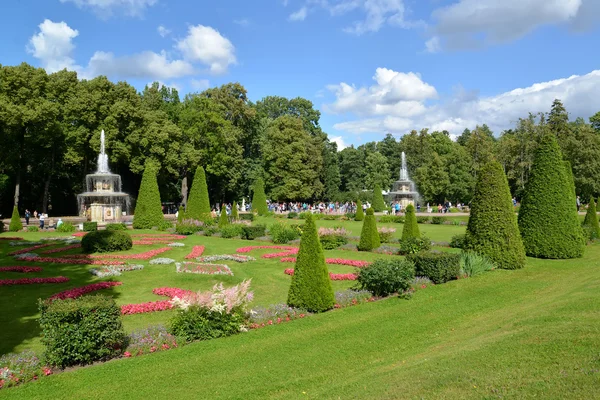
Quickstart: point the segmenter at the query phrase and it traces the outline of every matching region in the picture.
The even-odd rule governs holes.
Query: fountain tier
[[[399,202],[404,209],[409,204],[415,204],[419,197],[419,195],[415,188],[415,184],[409,177],[406,162],[406,157],[404,152],[401,153],[401,166],[399,180],[394,182],[392,190],[387,194],[389,202]]]

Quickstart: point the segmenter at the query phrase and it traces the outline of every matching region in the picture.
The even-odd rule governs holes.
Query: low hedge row
[[[421,252],[419,253],[411,254],[407,256],[407,260],[414,262],[416,276],[423,276],[428,278],[436,284],[444,283],[450,280],[457,279],[460,273],[460,255],[443,252]]]

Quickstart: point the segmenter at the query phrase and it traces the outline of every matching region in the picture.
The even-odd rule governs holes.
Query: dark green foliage
[[[10,222],[9,227],[9,231],[14,232],[15,232],[19,231],[23,229],[23,227],[17,206],[13,207],[13,211]]]
[[[575,194],[562,158],[562,154],[555,137],[551,135],[545,135],[541,140],[535,156],[529,180],[526,185],[518,219],[518,223],[527,255],[540,258],[562,259],[580,257],[584,254],[585,243],[583,232],[577,215]]]
[[[205,225],[202,221],[192,220],[184,220],[180,223],[176,223],[175,232],[182,235],[191,235],[200,231],[204,229]]]
[[[375,184],[373,192],[373,197],[372,208],[373,208],[375,212],[382,212],[385,208],[385,204],[384,199],[382,194],[382,190],[379,184]]]
[[[266,227],[262,225],[257,225],[253,226],[242,226],[242,231],[241,238],[244,239],[249,240],[253,240],[259,237],[261,237],[265,236]]]
[[[444,224],[447,220],[447,218],[446,217],[438,216],[433,216],[431,219],[431,223],[434,224],[439,225]]]
[[[334,297],[334,293],[331,284],[323,252],[318,236],[316,226],[312,217],[307,216],[302,235],[294,273],[289,291],[287,304],[292,307],[303,308],[311,312],[322,312],[333,308],[335,302]]]
[[[123,329],[121,319],[121,309],[111,297],[99,295],[83,296],[76,299],[54,300],[46,300],[39,303],[41,312],[40,323],[42,335],[42,342],[45,346],[45,359],[48,364],[62,368],[74,365],[91,363],[95,361],[103,361],[120,355],[125,345],[126,335]]]
[[[369,208],[366,213],[366,215],[364,220],[359,244],[357,247],[359,251],[370,251],[381,246],[379,234],[377,230],[376,221],[373,209]]]
[[[285,244],[300,237],[301,231],[299,230],[297,225],[293,226],[288,225],[284,222],[278,221],[270,227],[269,233],[273,240],[273,243],[278,244]]]
[[[471,205],[470,215],[466,235],[462,244],[465,249],[471,250],[485,256],[499,268],[508,269],[514,269],[523,268],[525,263],[525,253],[522,240],[519,231],[506,176],[499,162],[491,161],[485,165],[479,172],[474,194]]]
[[[383,223],[405,223],[405,217],[403,216],[397,215],[399,216],[393,215],[383,215],[378,218],[378,222]]]
[[[38,232],[39,230],[40,229],[36,226],[32,225],[27,227],[27,232]]]
[[[400,244],[398,253],[401,255],[405,255],[417,253],[423,251],[428,251],[431,247],[431,240],[426,237],[412,237],[407,239],[400,239],[398,244]]]
[[[414,205],[410,204],[406,207],[405,214],[405,220],[403,228],[402,236],[402,240],[406,240],[412,238],[420,238],[420,232],[418,226],[417,219],[415,214],[415,210]]]
[[[86,234],[82,239],[81,244],[82,248],[85,253],[104,252],[112,252],[132,249],[132,238],[126,231],[116,231],[104,230],[102,231],[93,231]]]
[[[108,223],[110,224],[106,224],[105,229],[111,231],[123,230],[127,230],[127,226],[123,223]]]
[[[185,216],[185,211],[183,206],[180,206],[178,210],[177,217],[177,223],[181,223],[183,220]]]
[[[332,250],[337,248],[348,243],[347,237],[343,235],[325,235],[320,237],[320,241],[323,249],[328,250]]]
[[[600,238],[600,226],[598,221],[596,205],[595,201],[593,197],[591,197],[589,203],[583,224],[584,229],[589,239],[596,239]]]
[[[427,216],[417,216],[416,219],[418,224],[427,224],[431,222],[431,218]]]
[[[364,212],[362,206],[362,204],[360,200],[357,200],[356,203],[356,209],[355,218],[354,216],[355,221],[363,221],[364,219]]]
[[[1,220],[0,223],[0,233],[4,232],[4,224]]]
[[[252,211],[260,216],[266,216],[268,213],[268,209],[267,205],[265,192],[264,187],[264,182],[262,178],[258,178],[254,183],[253,188]]]
[[[444,283],[450,280],[457,279],[460,273],[460,262],[461,258],[460,254],[454,254],[442,252],[422,252],[413,254],[407,256],[407,260],[414,262],[415,266],[415,272],[416,276],[426,277],[437,284]]]
[[[143,174],[134,214],[133,225],[133,229],[150,229],[157,226],[162,222],[164,218],[162,210],[161,200],[157,180],[157,169],[152,163],[147,162]]]
[[[239,219],[241,220],[254,221],[255,217],[253,213],[239,213]]]
[[[386,296],[393,293],[401,293],[409,289],[415,274],[415,267],[413,263],[409,261],[401,259],[376,259],[370,266],[360,269],[357,282],[360,289],[368,290],[376,296]]]
[[[87,232],[96,231],[97,229],[97,222],[83,222],[83,231]]]
[[[238,224],[230,224],[220,228],[221,237],[224,238],[233,238],[241,235],[242,233],[242,226]]]
[[[213,312],[206,308],[197,306],[192,306],[185,310],[179,310],[175,316],[170,321],[169,333],[184,339],[188,342],[199,340],[208,340],[217,338],[230,336],[240,332],[240,327],[245,323],[244,314],[240,311],[232,310],[231,313],[221,312]]]
[[[232,206],[231,214],[232,220],[236,221],[237,220],[239,219],[239,214],[237,206],[237,202],[234,202]]]
[[[465,247],[466,243],[466,234],[457,234],[459,235],[454,235],[451,239],[449,246],[452,248],[457,248],[462,249]]]
[[[75,232],[76,228],[75,227],[72,223],[68,222],[63,222],[61,225],[56,228],[56,231],[59,232],[64,233],[68,233]]]
[[[287,218],[290,219],[298,218],[298,214],[299,213],[291,211],[293,212],[288,212]]]
[[[219,228],[229,225],[229,217],[228,217],[225,205],[223,204],[221,207],[221,211],[219,220],[218,224]]]
[[[189,194],[186,212],[186,219],[191,219],[203,221],[206,221],[211,218],[211,210],[206,180],[205,170],[202,166],[198,166],[195,173],[193,183],[191,188]]]
[[[172,221],[164,219],[157,225],[157,229],[160,231],[166,231],[173,228],[174,225]]]

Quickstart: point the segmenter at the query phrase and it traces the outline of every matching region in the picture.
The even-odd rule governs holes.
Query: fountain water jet
[[[387,194],[389,202],[400,202],[404,210],[408,204],[415,204],[419,197],[418,193],[416,190],[414,182],[410,180],[406,164],[406,157],[404,151],[401,154],[401,166],[399,180],[394,182],[392,190]]]

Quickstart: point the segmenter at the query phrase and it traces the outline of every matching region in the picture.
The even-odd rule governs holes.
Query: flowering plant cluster
[[[75,244],[73,244],[66,246],[54,249],[46,250],[40,253],[43,254],[50,254],[62,252],[67,251],[73,249],[81,248],[81,244],[79,243]]]
[[[26,351],[21,353],[12,353],[4,355],[0,358],[0,389],[4,387],[9,387],[28,382],[33,380],[37,380],[40,376],[46,376],[52,374],[52,369],[42,365],[38,357],[32,351]]]
[[[380,240],[383,243],[389,243],[393,238],[394,233],[397,232],[395,228],[384,227],[380,227],[377,229],[379,234]]]
[[[244,311],[247,306],[253,299],[253,294],[250,290],[251,279],[245,280],[239,284],[229,288],[225,288],[222,283],[215,285],[211,291],[191,293],[187,293],[182,296],[176,296],[171,301],[173,305],[184,310],[192,306],[198,306],[214,312],[230,314],[234,310]]]
[[[162,233],[164,234],[132,234],[131,236],[133,237],[146,239],[153,240],[181,240],[186,238],[188,236],[182,235],[181,235]]]
[[[345,228],[341,227],[328,228],[326,227],[322,227],[318,229],[318,233],[319,237],[326,236],[347,236],[350,234],[349,233]]]
[[[251,256],[241,255],[228,255],[214,255],[199,257],[196,260],[200,262],[206,262],[223,261],[227,260],[228,261],[233,261],[243,263],[250,261],[254,261],[257,259]]]
[[[192,251],[184,258],[187,259],[193,259],[201,256],[203,253],[205,249],[205,246],[193,246]]]
[[[0,286],[24,285],[29,284],[36,284],[57,283],[61,283],[68,282],[70,278],[60,276],[59,277],[39,278],[30,278],[10,279],[6,279],[0,280]]]
[[[49,298],[50,300],[71,298],[73,299],[94,291],[105,289],[116,286],[122,285],[122,282],[116,282],[110,281],[108,282],[99,282],[76,288],[69,289],[55,294]]]
[[[121,314],[126,315],[146,313],[168,310],[173,308],[173,305],[170,300],[158,300],[160,301],[146,302],[144,303],[121,305]],[[171,299],[177,296],[181,297],[193,292],[177,288],[172,288],[164,287],[154,289],[153,293],[160,296],[165,296],[171,298]]]
[[[341,274],[331,273],[330,271],[329,275],[331,280],[339,281],[352,280],[356,280],[358,276],[355,274],[350,273],[346,274]],[[288,275],[293,276],[294,274],[294,270],[293,268],[289,268],[284,270],[284,273]]]
[[[16,259],[21,260],[26,259],[32,257],[38,257],[38,254],[34,253],[22,253],[24,254],[20,254],[13,257]]]
[[[21,237],[0,237],[0,240],[13,241],[22,241],[25,239]]]
[[[273,245],[261,245],[259,246],[248,246],[240,248],[239,248],[235,251],[238,253],[248,253],[254,250],[261,249],[269,249],[290,250],[294,250],[298,248],[296,247],[291,246]]]
[[[81,237],[85,236],[88,232],[76,232],[71,235],[71,236],[76,237]]]
[[[111,259],[134,260],[149,260],[149,259],[172,249],[169,247],[163,247],[161,248],[147,251],[142,253],[132,254],[118,255],[112,254],[90,255],[67,255],[62,258],[81,258],[83,257],[97,259]]]
[[[164,257],[161,257],[153,259],[149,262],[149,264],[154,265],[165,265],[174,263],[176,261],[173,259]]]
[[[197,263],[187,262],[182,263],[176,263],[176,273],[193,273],[197,274],[218,275],[229,275],[233,276],[233,272],[231,270],[227,265],[223,264]]]
[[[342,308],[351,306],[363,303],[374,301],[375,299],[370,291],[366,290],[362,290],[358,291],[350,289],[342,291],[335,292],[335,308]]]
[[[305,309],[293,308],[285,304],[270,305],[268,308],[260,307],[253,309],[248,313],[249,327],[251,329],[256,329],[270,325],[278,324],[305,317],[309,314]]]
[[[9,242],[9,244],[11,247],[23,246],[27,245],[29,246],[42,244],[44,242],[40,241],[31,242],[29,241],[13,241]]]
[[[133,332],[129,336],[129,344],[124,353],[125,357],[137,356],[178,347],[183,344],[178,338],[168,333],[165,327],[161,325],[157,325]]]
[[[26,253],[31,252],[38,249],[47,247],[55,245],[52,243],[46,243],[44,244],[40,244],[26,248],[8,253],[7,255],[12,256]]]
[[[273,253],[265,254],[261,257],[264,258],[272,258],[285,257],[297,254],[299,250],[298,248],[293,248],[290,250],[285,252]]]
[[[434,284],[429,278],[420,276],[416,276],[411,284],[411,288],[414,292],[415,291],[419,289],[424,289],[430,286],[433,286]]]
[[[40,239],[42,242],[47,241],[60,241],[65,243],[66,244],[73,244],[80,243],[80,240],[76,238],[69,236],[55,236],[53,237],[43,237]]]
[[[398,248],[390,246],[384,245],[383,245],[378,248],[372,250],[373,253],[381,254],[394,255],[398,254],[399,250]]]
[[[354,260],[334,258],[326,258],[325,260],[327,264],[346,265],[355,267],[360,268],[365,267],[371,264],[371,262],[359,260]],[[285,257],[280,259],[281,262],[296,262],[297,259],[294,257]]]
[[[184,243],[178,242],[172,242],[174,243],[169,243],[168,246],[171,247],[184,247],[185,245]]]
[[[145,267],[142,265],[128,265],[124,266],[105,266],[100,269],[91,269],[89,272],[93,275],[103,278],[113,276],[120,276],[122,272],[137,270],[141,270]]]
[[[27,256],[25,255],[18,257],[20,260],[33,262],[54,263],[64,264],[83,265],[121,265],[125,263],[124,261],[116,261],[104,260],[92,259],[87,256],[78,255],[78,257],[71,258],[67,256],[61,257],[40,257],[33,253]]]
[[[0,272],[17,272],[24,273],[41,272],[43,268],[39,267],[19,266],[7,266],[5,267],[0,267]]]

